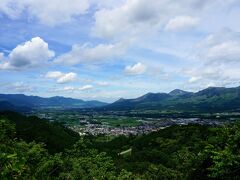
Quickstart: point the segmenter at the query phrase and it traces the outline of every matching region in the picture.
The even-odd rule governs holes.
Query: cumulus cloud
[[[125,73],[131,75],[138,75],[143,74],[146,70],[146,66],[139,62],[138,63],[133,65],[134,66],[126,66],[125,69]]]
[[[81,63],[99,63],[103,61],[108,60],[121,55],[124,54],[125,51],[127,47],[127,44],[123,43],[118,43],[116,44],[100,44],[96,46],[92,47],[90,47],[86,45],[80,46],[82,45],[73,45],[72,50],[69,52],[62,55],[61,55],[54,60],[54,62],[63,64],[74,65]]]
[[[63,73],[59,71],[52,71],[48,72],[45,76],[47,78],[56,80],[56,82],[62,84],[72,82],[76,80],[77,76],[77,74],[72,72],[68,73]]]
[[[2,12],[4,14],[13,19],[16,19],[21,18],[22,14],[26,13],[32,18],[36,18],[43,24],[53,26],[58,24],[65,23],[70,21],[75,17],[80,15],[86,13],[86,12],[90,5],[88,0],[71,0],[71,3],[67,0],[61,0],[61,2],[58,1],[60,0],[23,0],[19,1],[11,0],[4,0],[0,2],[0,13]]]
[[[180,31],[197,26],[199,22],[199,18],[188,16],[177,16],[172,19],[171,18],[167,24],[166,23],[165,30],[168,31]]]
[[[21,69],[31,67],[36,67],[47,62],[49,59],[53,58],[55,54],[53,51],[49,50],[48,45],[44,40],[39,37],[36,37],[31,39],[31,40],[19,45],[11,51],[9,55],[0,63],[0,69]]]

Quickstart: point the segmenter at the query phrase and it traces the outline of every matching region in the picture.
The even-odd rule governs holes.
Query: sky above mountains
[[[0,93],[22,93],[30,95],[37,95],[46,97],[58,95],[83,99],[87,100],[94,99],[110,102],[122,97],[127,98],[133,98],[149,92],[167,92],[177,88],[190,91],[196,91],[211,86],[238,86],[240,78],[240,0],[159,0],[77,0],[0,0]]]

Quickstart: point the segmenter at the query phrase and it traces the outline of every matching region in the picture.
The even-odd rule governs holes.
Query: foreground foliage
[[[44,140],[40,143],[39,138],[37,141],[27,142],[16,132],[16,124],[11,120],[6,117],[2,116],[0,123],[0,179],[240,179],[240,125],[236,124],[222,127],[212,127],[196,125],[180,126],[175,126],[167,128],[163,130],[146,135],[136,137],[132,136],[128,137],[121,136],[105,142],[104,137],[94,137],[90,136],[79,139],[74,145],[53,153],[51,143],[46,147]],[[57,138],[48,134],[49,138]],[[130,153],[120,153],[125,151]],[[49,124],[51,127],[56,125]]]

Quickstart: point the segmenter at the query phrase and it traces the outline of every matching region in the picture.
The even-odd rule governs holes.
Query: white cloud
[[[72,72],[68,73],[63,73],[59,71],[52,71],[48,72],[45,76],[47,78],[51,79],[55,79],[57,82],[58,83],[62,84],[72,82],[76,80],[77,76],[77,74]]]
[[[45,63],[50,59],[54,57],[55,53],[53,51],[49,50],[48,45],[44,40],[39,37],[36,37],[31,39],[31,40],[19,45],[11,51],[9,55],[4,60],[0,65],[0,69],[20,69],[32,67],[36,67]]]
[[[2,12],[3,13],[9,17],[13,19],[18,19],[25,13],[26,13],[32,18],[36,18],[43,24],[49,25],[52,26],[59,24],[64,23],[71,21],[74,17],[84,14],[86,12],[90,5],[88,0],[71,0],[71,2],[68,1],[70,0],[60,0],[62,1],[56,0],[23,0],[19,1],[13,0],[1,0],[0,5],[0,13]]]
[[[53,62],[70,65],[75,65],[81,63],[100,63],[100,62],[108,60],[121,55],[124,54],[127,44],[123,43],[120,43],[116,44],[100,44],[94,47],[90,47],[86,45],[80,46],[82,45],[73,45],[72,50],[69,52],[58,57]]]
[[[57,80],[57,83],[66,83],[71,82],[75,80],[76,80],[77,75],[75,74],[77,73],[71,73],[73,72],[65,74]]]
[[[125,69],[125,73],[131,75],[138,75],[143,74],[146,70],[146,66],[139,62],[138,63],[132,66],[126,66]]]
[[[91,85],[85,85],[77,89],[81,90],[79,91],[84,91],[92,89],[94,87]]]
[[[45,76],[47,78],[57,79],[63,76],[64,74],[62,72],[58,71],[52,71],[48,72]]]
[[[197,26],[199,22],[199,18],[188,16],[177,16],[172,19],[171,18],[165,27],[165,30],[168,31],[178,31],[185,30],[189,28],[191,28]]]

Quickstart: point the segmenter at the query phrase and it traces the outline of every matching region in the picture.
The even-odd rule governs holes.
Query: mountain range
[[[90,108],[103,106],[108,104],[103,102],[97,101],[84,101],[80,99],[67,98],[58,96],[47,98],[45,98],[37,96],[27,96],[23,94],[0,94],[0,111],[7,110],[22,111],[26,111],[33,108]]]
[[[149,110],[172,111],[179,111],[186,112],[190,111],[205,112],[211,112],[234,111],[240,111],[240,87],[229,88],[221,87],[210,87],[195,93],[176,89],[168,93],[148,93],[144,95],[137,98],[131,99],[124,99],[122,98],[110,104],[98,101],[84,101],[79,99],[67,98],[58,96],[47,98],[36,96],[28,96],[21,94],[0,94],[0,111],[8,110],[19,111],[28,111],[33,108],[93,108],[97,110]]]
[[[105,110],[134,110],[134,109],[138,110],[142,109],[149,110],[176,111],[203,111],[207,112],[212,111],[210,112],[232,111],[236,111],[240,110],[240,87],[231,88],[217,87],[210,87],[195,93],[191,92],[184,91],[179,89],[174,90],[169,93],[148,93],[140,97],[133,99],[124,99],[122,98],[115,102],[104,107]]]

